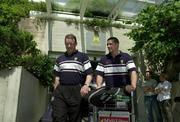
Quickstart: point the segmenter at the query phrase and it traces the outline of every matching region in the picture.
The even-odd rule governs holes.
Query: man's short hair
[[[161,76],[167,80],[168,79],[168,75],[164,72],[163,72],[159,75]]]
[[[119,41],[118,38],[114,37],[110,37],[110,39],[109,37],[107,41],[111,40],[115,43],[118,43],[119,45]]]
[[[146,70],[145,72],[151,74],[149,75],[153,75],[153,72],[150,70]]]
[[[77,43],[76,36],[73,34],[67,34],[65,37],[65,39],[71,39],[75,40],[76,45]]]

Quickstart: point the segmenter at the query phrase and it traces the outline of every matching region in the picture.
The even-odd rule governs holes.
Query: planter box
[[[11,69],[7,69],[0,71],[0,122],[38,122],[44,111],[47,103],[47,89],[43,87],[35,77],[20,66]]]

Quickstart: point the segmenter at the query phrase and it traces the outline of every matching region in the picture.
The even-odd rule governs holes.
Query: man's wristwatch
[[[85,83],[84,85],[88,86],[89,88],[89,85]]]

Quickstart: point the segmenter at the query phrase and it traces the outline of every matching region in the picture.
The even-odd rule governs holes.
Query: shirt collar
[[[72,56],[78,53],[78,50],[77,50],[70,55],[68,55],[67,50],[64,54],[67,56]]]
[[[122,52],[120,50],[117,56],[116,54],[116,58],[117,57],[121,56]],[[111,54],[112,53],[108,53],[108,57],[113,58]]]

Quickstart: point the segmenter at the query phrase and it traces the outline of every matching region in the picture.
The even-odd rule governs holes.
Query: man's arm
[[[127,85],[125,89],[126,89],[126,91],[130,93],[130,92],[135,90],[136,89],[137,77],[137,72],[136,71],[132,71],[130,76],[131,78],[130,77],[131,81],[131,85]]]
[[[54,85],[53,83],[54,89],[56,89],[60,82],[60,78],[57,76],[55,76]]]
[[[89,86],[92,80],[92,74],[90,74],[86,76],[86,79],[84,84],[81,89],[80,94],[81,92],[81,96],[83,96],[87,94],[90,90]]]
[[[86,76],[86,80],[84,84],[85,86],[86,84],[89,88],[89,86],[92,80],[92,74],[90,74]]]
[[[95,88],[99,88],[102,87],[103,81],[103,77],[101,75],[97,75],[96,78],[96,83],[97,87]]]
[[[138,78],[137,73],[136,71],[132,71],[131,76],[131,85],[134,91],[136,89],[137,79]]]
[[[153,87],[144,86],[143,89],[144,92],[147,93],[145,92],[150,92],[154,93],[155,92],[155,88]]]

